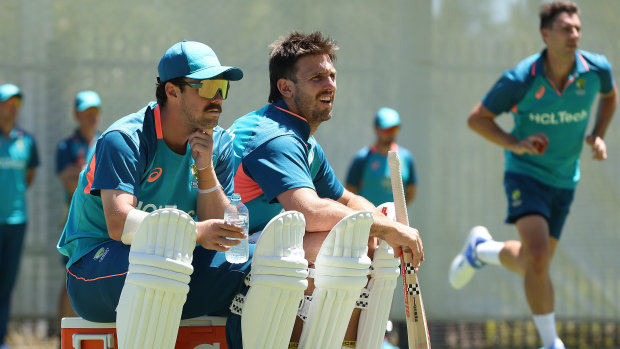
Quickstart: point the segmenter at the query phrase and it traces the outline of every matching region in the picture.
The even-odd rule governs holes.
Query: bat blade
[[[431,347],[426,317],[419,285],[417,271],[413,266],[411,253],[403,251],[401,255],[401,272],[403,283],[403,288],[406,317],[407,332],[409,349],[430,349]],[[388,158],[395,209],[396,219],[399,223],[409,225],[409,220],[407,211],[401,172],[400,165],[400,159],[397,152],[393,151],[388,151]]]

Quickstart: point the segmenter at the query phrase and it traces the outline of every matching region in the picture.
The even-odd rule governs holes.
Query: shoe
[[[475,246],[483,242],[492,240],[492,238],[486,227],[480,226],[475,226],[470,232],[461,251],[453,260],[450,268],[449,281],[452,287],[456,289],[460,289],[466,285],[471,279],[476,270],[487,264],[477,258],[475,250]]]
[[[563,345],[561,346],[557,346],[555,345],[550,348],[548,349],[565,349],[567,348]],[[543,347],[542,347],[539,349],[547,349]]]

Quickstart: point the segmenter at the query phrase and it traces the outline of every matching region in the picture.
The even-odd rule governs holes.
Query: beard
[[[200,129],[198,130],[212,129],[218,125],[219,117],[219,113],[221,113],[222,109],[221,105],[214,103],[208,103],[200,114],[196,114],[184,103],[182,109],[184,115],[186,116],[186,119],[192,129]],[[213,116],[208,114],[215,111],[219,112],[217,116]]]
[[[329,120],[331,117],[332,107],[324,107],[320,105],[319,99],[322,94],[315,97],[310,97],[299,94],[295,94],[293,99],[296,106],[301,116],[305,118],[311,124],[320,124],[321,122]],[[333,95],[332,97],[332,104],[333,102]]]

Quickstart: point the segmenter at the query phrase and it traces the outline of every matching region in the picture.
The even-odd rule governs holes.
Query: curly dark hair
[[[297,31],[293,31],[285,37],[278,39],[268,46],[270,48],[269,63],[270,93],[268,99],[268,103],[273,103],[282,97],[277,85],[279,79],[284,78],[295,81],[296,68],[295,64],[299,58],[309,55],[320,55],[327,54],[334,64],[336,60],[335,52],[339,49],[336,43],[330,38],[317,31],[310,34],[301,33]]]

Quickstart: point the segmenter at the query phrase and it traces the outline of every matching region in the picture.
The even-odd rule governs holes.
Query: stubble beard
[[[189,125],[192,129],[206,130],[215,128],[218,124],[219,120],[219,115],[214,118],[208,114],[207,110],[212,109],[217,109],[221,113],[222,109],[220,105],[212,103],[209,103],[203,110],[200,114],[196,115],[193,114],[185,104],[183,107],[183,113],[188,121]]]

